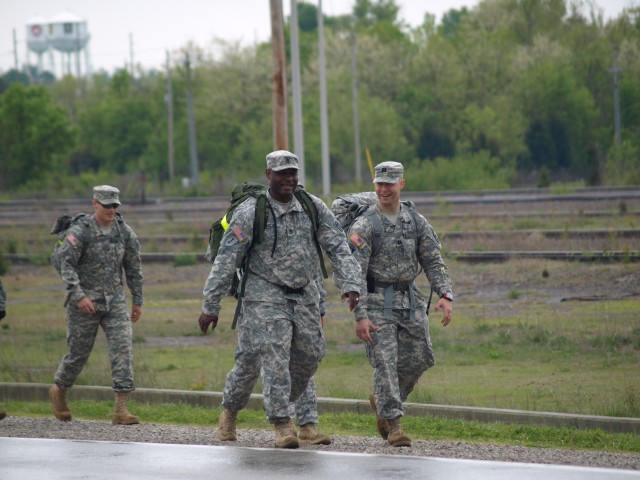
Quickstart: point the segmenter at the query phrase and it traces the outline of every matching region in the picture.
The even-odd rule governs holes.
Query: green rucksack
[[[253,230],[253,242],[260,244],[264,239],[264,232],[266,228],[268,212],[271,208],[266,197],[268,187],[262,184],[253,182],[244,182],[233,187],[230,201],[230,205],[223,216],[215,219],[209,228],[209,241],[205,257],[213,264],[219,250],[222,238],[232,219],[235,209],[250,197],[256,198],[256,203]],[[322,251],[316,237],[319,226],[318,210],[311,197],[302,187],[298,186],[294,192],[295,197],[299,201],[312,223],[314,241],[319,258],[322,271],[324,278],[329,278],[324,262]],[[228,294],[235,297],[239,300],[232,326],[234,329],[239,314],[240,300],[244,295],[246,280],[246,275],[243,274],[247,267],[248,261],[248,253],[242,260],[238,275],[234,276],[234,280]],[[277,239],[276,235],[273,248],[275,250]]]
[[[346,234],[357,218],[361,216],[367,216],[370,220],[374,231],[371,248],[374,255],[378,253],[380,246],[380,238],[387,235],[384,231],[381,223],[373,208],[377,202],[377,197],[375,192],[361,192],[339,195],[332,204],[331,209]],[[415,205],[412,201],[402,201],[401,204],[408,208],[416,233],[418,228],[417,211]],[[433,294],[433,288],[431,290],[426,310],[428,316]],[[376,281],[367,272],[366,276],[368,287]],[[419,244],[416,239],[416,253],[419,257]]]
[[[380,244],[380,238],[386,235],[378,218],[374,213],[374,207],[377,202],[377,197],[375,192],[358,192],[339,195],[332,203],[331,209],[346,235],[351,226],[359,216],[368,216],[372,224],[374,232],[372,243],[372,250],[374,254],[378,251]],[[415,231],[417,231],[418,221],[416,216],[416,212],[415,204],[411,201],[403,201],[401,202],[410,212]]]
[[[212,263],[213,263],[220,247],[221,239],[228,227],[236,208],[250,197],[256,198],[256,214],[254,224],[254,237],[259,244],[263,239],[263,233],[266,226],[264,222],[265,214],[258,215],[259,210],[266,213],[266,198],[265,194],[267,187],[263,184],[251,182],[245,182],[237,185],[233,189],[231,194],[230,205],[223,216],[215,219],[211,225],[209,231],[209,240],[205,258]]]
[[[75,237],[71,238],[67,238],[69,228],[79,223],[85,221],[84,225],[88,228],[87,220],[92,216],[89,214],[79,213],[74,216],[66,214],[58,216],[49,234],[57,236],[52,253],[50,257],[50,261],[57,272],[61,274],[61,248],[65,241],[75,242],[84,239]],[[124,236],[120,225],[125,224],[124,219],[120,213],[116,212],[113,224],[116,229],[118,234],[123,241],[129,237],[126,229]]]
[[[73,216],[66,214],[58,217],[49,234],[58,235],[50,258],[50,260],[53,266],[58,273],[61,274],[61,263],[62,259],[60,254],[61,248],[67,237],[67,232],[70,227],[77,224],[80,221],[90,215],[83,213],[78,213],[77,215]],[[76,241],[75,237],[69,241]]]

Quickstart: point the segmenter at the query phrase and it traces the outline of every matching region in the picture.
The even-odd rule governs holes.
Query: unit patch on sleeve
[[[365,240],[356,233],[354,231],[349,237],[349,241],[353,243],[357,248],[361,248],[366,244]]]
[[[245,233],[240,226],[236,226],[232,228],[232,233],[241,244],[247,237]]]
[[[69,234],[66,238],[66,239],[74,248],[79,244],[79,240],[72,234]]]

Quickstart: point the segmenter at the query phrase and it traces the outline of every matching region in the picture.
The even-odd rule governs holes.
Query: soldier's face
[[[400,201],[400,191],[404,188],[405,182],[403,178],[396,183],[385,183],[381,182],[375,184],[375,189],[379,205],[383,210],[395,212],[399,209]]]
[[[93,199],[93,205],[95,212],[96,219],[100,225],[104,226],[108,226],[112,223],[116,216],[117,206],[113,205],[109,205],[105,206]]]
[[[267,176],[269,180],[270,194],[277,200],[286,203],[290,201],[293,195],[293,193],[298,183],[298,169],[291,168],[278,171],[273,171],[267,168]]]

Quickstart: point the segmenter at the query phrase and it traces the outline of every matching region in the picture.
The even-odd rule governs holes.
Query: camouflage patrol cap
[[[121,203],[119,200],[119,190],[113,186],[105,185],[101,185],[93,187],[93,198],[98,202],[104,205],[116,204],[120,205]]]
[[[375,176],[373,183],[389,183],[394,184],[403,179],[403,166],[401,163],[392,161],[385,161],[375,166],[374,170]]]
[[[288,151],[284,150],[279,150],[270,153],[266,156],[267,168],[273,171],[279,171],[287,169],[299,169],[298,157],[294,154]]]

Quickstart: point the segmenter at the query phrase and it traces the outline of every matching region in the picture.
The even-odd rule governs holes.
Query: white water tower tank
[[[79,53],[87,44],[90,38],[87,27],[87,22],[75,14],[68,12],[64,12],[53,17],[49,21],[49,28],[48,35],[50,45],[55,49],[62,52],[71,53]]]
[[[26,25],[27,35],[27,45],[30,51],[41,54],[47,51],[49,47],[48,40],[48,21],[43,17],[34,17],[27,21]]]

